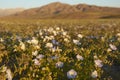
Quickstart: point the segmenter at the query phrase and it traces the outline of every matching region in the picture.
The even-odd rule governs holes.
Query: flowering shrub
[[[90,34],[85,33],[79,32],[78,28],[79,29],[83,27],[82,26],[78,26],[74,27],[72,32],[70,29],[73,29],[71,28],[58,27],[54,26],[56,27],[42,28],[41,29],[34,31],[34,35],[28,35],[24,36],[20,35],[13,34],[15,33],[10,34],[6,32],[4,35],[2,35],[0,39],[1,51],[4,54],[0,54],[0,74],[4,76],[3,77],[4,79],[13,80],[66,80],[70,79],[79,80],[110,79],[111,74],[110,70],[115,63],[115,60],[118,65],[119,65],[120,57],[120,43],[119,39],[120,37],[118,33],[111,35],[108,33],[103,34],[102,36],[98,34],[97,36]],[[88,31],[93,28],[92,27],[88,27]],[[104,25],[100,26],[104,29]],[[96,28],[96,30],[98,29],[100,28]]]

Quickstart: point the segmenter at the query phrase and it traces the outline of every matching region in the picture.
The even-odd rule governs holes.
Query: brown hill
[[[17,13],[9,17],[22,18],[62,18],[60,19],[69,18],[75,19],[78,18],[76,19],[83,18],[120,18],[120,8],[105,7],[101,7],[93,5],[82,4],[72,5],[67,4],[58,2],[54,2],[54,3],[49,4],[41,7],[29,9],[19,13]]]
[[[0,18],[2,16],[6,16],[14,14],[20,12],[24,10],[23,8],[17,8],[15,9],[0,9]]]

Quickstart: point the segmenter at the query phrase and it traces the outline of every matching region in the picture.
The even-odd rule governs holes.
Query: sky
[[[27,8],[25,9],[31,8],[38,7],[54,2],[59,2],[71,4],[77,4],[82,3],[94,5],[103,6],[115,7],[119,7],[120,9],[120,0],[0,0],[0,8],[4,9],[9,8]]]

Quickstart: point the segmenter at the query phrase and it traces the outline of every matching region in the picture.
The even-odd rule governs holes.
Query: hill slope
[[[6,16],[14,14],[20,12],[24,10],[23,8],[17,8],[15,9],[0,9],[0,18],[2,16]]]
[[[54,2],[54,3],[49,4],[41,7],[29,9],[19,13],[15,14],[9,17],[22,18],[62,18],[60,19],[69,18],[76,19],[77,17],[77,19],[81,18],[85,19],[83,18],[120,18],[120,8],[105,7],[101,7],[93,5],[82,4],[72,5],[67,4],[58,2]]]

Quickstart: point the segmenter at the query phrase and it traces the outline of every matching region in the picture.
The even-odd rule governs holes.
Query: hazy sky
[[[100,6],[107,6],[116,7],[120,7],[120,0],[0,0],[0,8],[22,8],[20,7],[24,8],[28,8],[39,7],[46,4],[53,2],[59,2],[73,4],[77,4],[81,3],[92,4]]]

